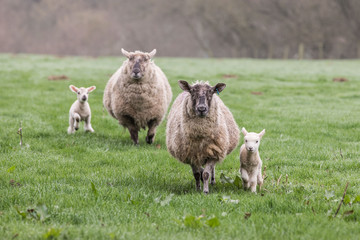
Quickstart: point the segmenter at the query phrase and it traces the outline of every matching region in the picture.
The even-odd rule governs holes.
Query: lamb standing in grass
[[[148,127],[148,132],[146,138],[146,142],[150,144],[154,142],[157,127],[163,120],[172,98],[172,92],[168,81],[165,75],[162,71],[152,60],[156,52],[155,48],[151,53],[145,53],[138,51],[132,52],[128,52],[122,49],[122,53],[128,58],[118,70],[112,75],[105,88],[103,100],[103,104],[111,116],[118,120],[119,124],[128,129],[134,144],[138,145],[138,133],[140,129]]]
[[[258,183],[261,188],[263,182],[263,178],[261,173],[262,163],[258,150],[262,136],[266,133],[264,128],[259,134],[252,132],[248,133],[245,128],[242,128],[242,132],[244,136],[245,143],[241,146],[240,151],[240,169],[239,171],[241,175],[243,186],[245,191],[250,188],[252,192],[256,193],[256,187]]]
[[[196,181],[196,189],[201,191],[200,180],[204,183],[203,191],[206,195],[209,191],[208,183],[211,176],[211,184],[215,184],[215,164],[221,161],[236,148],[239,138],[239,129],[230,111],[216,94],[221,92],[226,86],[224,83],[219,83],[212,87],[206,82],[197,82],[193,85],[189,85],[186,81],[179,81],[180,88],[184,91],[178,96],[173,104],[168,117],[166,132],[166,142],[168,150],[173,156],[183,163],[191,165],[194,177]],[[201,167],[205,165],[205,169]]]
[[[72,105],[69,112],[69,121],[68,134],[74,133],[76,129],[77,131],[79,128],[79,122],[81,121],[85,121],[84,129],[87,131],[94,132],[94,131],[91,125],[91,111],[88,101],[87,103],[89,93],[96,89],[96,87],[92,86],[88,88],[78,88],[72,85],[69,86],[69,87],[71,91],[72,91],[77,94],[77,99]]]

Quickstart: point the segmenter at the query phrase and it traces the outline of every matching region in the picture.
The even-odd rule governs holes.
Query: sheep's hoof
[[[148,144],[152,144],[154,141],[154,135],[149,135],[147,136],[146,137],[146,141]]]
[[[215,185],[216,183],[216,181],[215,180],[211,180],[211,185]]]
[[[79,128],[77,127],[75,127],[76,132]]]
[[[210,192],[205,190],[202,192],[206,195]]]

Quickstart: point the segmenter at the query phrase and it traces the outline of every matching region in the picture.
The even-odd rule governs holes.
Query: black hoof
[[[146,136],[146,139],[145,139],[148,144],[152,144],[154,141],[154,135],[150,135]]]
[[[75,128],[76,132],[79,128]]]

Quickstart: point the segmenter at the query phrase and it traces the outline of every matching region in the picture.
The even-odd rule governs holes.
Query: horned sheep
[[[73,85],[70,85],[69,87],[71,91],[77,94],[77,99],[72,105],[69,112],[69,121],[68,134],[72,134],[73,133],[77,130],[79,129],[79,122],[81,121],[85,121],[85,123],[84,127],[85,131],[94,132],[94,131],[91,125],[91,110],[88,101],[88,94],[96,89],[96,87],[92,86],[88,88],[83,88],[85,87],[78,88]]]
[[[244,190],[250,189],[252,192],[256,193],[256,186],[259,185],[261,189],[263,182],[263,178],[261,173],[262,163],[258,149],[259,149],[261,139],[265,133],[265,128],[259,134],[254,132],[248,133],[246,129],[242,128],[242,132],[244,135],[244,144],[240,148],[240,169],[239,171],[241,175]]]
[[[112,75],[105,88],[103,99],[103,104],[111,116],[118,120],[119,124],[128,129],[134,144],[138,145],[138,133],[140,129],[148,127],[146,142],[150,144],[154,142],[157,127],[163,120],[166,113],[172,97],[172,92],[168,80],[163,72],[152,60],[156,52],[155,48],[151,53],[145,53],[140,51],[128,52],[123,49],[122,52],[127,58],[119,69]]]
[[[219,83],[212,87],[206,82],[197,82],[192,85],[185,81],[179,80],[179,86],[183,91],[175,100],[169,113],[166,131],[166,142],[169,153],[183,163],[191,165],[196,184],[196,189],[201,191],[200,180],[203,180],[203,191],[206,195],[209,191],[209,179],[211,176],[211,184],[215,184],[215,164],[221,161],[236,148],[239,138],[239,129],[230,111],[216,94],[221,92],[226,86],[224,83]]]

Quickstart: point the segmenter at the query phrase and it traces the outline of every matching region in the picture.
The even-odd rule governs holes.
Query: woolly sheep
[[[87,103],[88,98],[88,94],[95,90],[96,89],[95,85],[88,88],[83,88],[85,87],[78,88],[73,85],[70,85],[69,87],[71,91],[77,94],[77,99],[72,105],[69,112],[69,121],[68,134],[71,134],[75,132],[75,130],[79,130],[79,122],[81,121],[85,121],[84,129],[87,131],[94,132],[94,131],[91,125],[91,111],[88,101]]]
[[[150,144],[154,142],[157,127],[162,121],[166,113],[172,97],[171,89],[168,81],[165,75],[162,71],[152,60],[156,52],[155,48],[151,53],[145,53],[140,51],[130,52],[122,49],[122,53],[127,57],[122,66],[112,75],[105,88],[103,100],[103,104],[111,116],[118,120],[119,124],[123,126],[129,130],[133,143],[138,145],[138,133],[140,129],[148,127],[148,132],[146,138],[146,142]]]
[[[179,80],[179,86],[183,91],[175,100],[169,113],[166,131],[166,142],[169,153],[183,163],[191,165],[196,184],[196,189],[201,191],[200,180],[203,180],[203,191],[206,195],[209,191],[209,178],[211,175],[211,184],[215,184],[215,164],[221,161],[236,148],[239,138],[239,129],[230,111],[216,94],[221,92],[227,86],[223,83],[219,83],[212,87],[206,82],[197,82],[192,85],[185,81]]]
[[[258,183],[261,189],[263,182],[263,178],[261,173],[262,163],[259,153],[258,149],[260,144],[261,139],[265,133],[265,128],[259,134],[252,132],[248,133],[245,128],[242,128],[242,132],[244,135],[244,144],[240,148],[240,169],[239,171],[241,175],[244,191],[250,188],[252,192],[256,193],[256,187]]]

